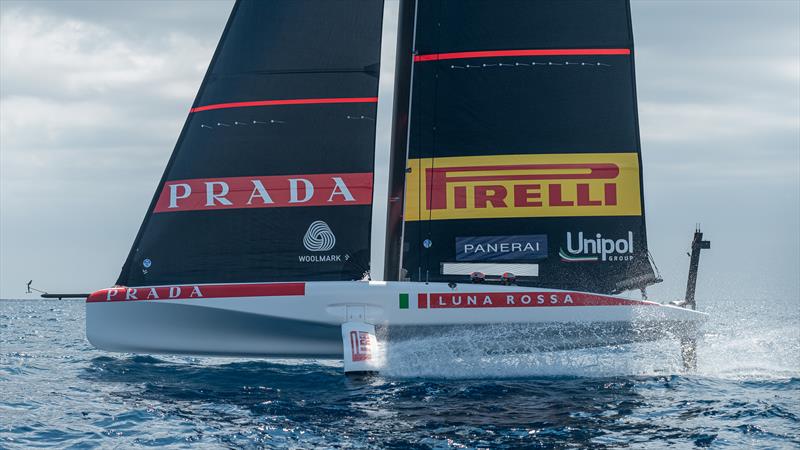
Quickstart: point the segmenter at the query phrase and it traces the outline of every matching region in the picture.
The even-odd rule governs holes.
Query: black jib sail
[[[244,0],[237,2],[146,217],[116,284],[132,286],[190,283],[304,280],[349,280],[361,278],[369,264],[371,206],[382,1],[273,0],[268,2]]]
[[[553,0],[519,1],[440,0],[417,2],[408,164],[406,184],[403,267],[408,278],[417,281],[466,280],[472,271],[491,275],[512,272],[520,284],[608,293],[647,286],[656,280],[647,253],[629,3],[624,0]]]

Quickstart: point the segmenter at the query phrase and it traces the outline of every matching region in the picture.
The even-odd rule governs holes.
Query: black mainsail
[[[243,0],[236,3],[212,61],[156,193],[116,284],[125,286],[299,280],[349,280],[361,278],[369,266],[371,204],[382,2],[377,1],[275,0],[267,2]]]
[[[627,0],[549,0],[527,1],[438,0],[417,2],[405,204],[403,269],[411,281],[465,281],[472,271],[516,273],[519,284],[607,293],[643,287],[656,281],[647,253],[630,11]]]
[[[234,9],[155,196],[116,284],[131,286],[188,283],[224,283],[274,281],[327,281],[360,279],[370,268],[371,234],[378,232],[387,251],[372,252],[383,259],[373,279],[425,281],[465,281],[473,271],[516,274],[519,284],[607,293],[642,287],[657,281],[647,253],[630,11],[627,0],[547,0],[531,1],[433,0],[401,3],[398,45],[388,199],[374,191],[378,83],[383,5],[380,1],[239,0]],[[376,215],[387,214],[387,230],[371,229]]]

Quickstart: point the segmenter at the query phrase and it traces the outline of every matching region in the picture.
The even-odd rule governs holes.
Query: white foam
[[[686,373],[683,368],[679,343],[674,339],[601,348],[543,352],[532,349],[528,352],[515,345],[514,351],[505,352],[496,344],[503,342],[502,328],[477,331],[467,329],[455,331],[431,338],[413,339],[386,343],[387,359],[382,374],[395,377],[471,378],[505,378],[543,376],[601,377],[639,375],[643,376]],[[706,377],[745,380],[782,379],[800,376],[800,308],[797,301],[772,302],[717,301],[699,304],[711,317],[703,331],[703,336],[697,343],[698,365],[694,375]]]

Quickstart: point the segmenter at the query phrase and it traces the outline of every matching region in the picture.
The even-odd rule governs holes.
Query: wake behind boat
[[[424,337],[458,327],[509,327],[517,340],[552,349],[611,345],[673,336],[690,340],[706,316],[692,309],[618,296],[659,282],[647,249],[629,2],[502,2],[424,1],[237,1],[165,172],[115,287],[92,293],[87,300],[87,336],[96,347],[114,351],[252,356],[344,357],[346,371],[380,369],[380,340]]]

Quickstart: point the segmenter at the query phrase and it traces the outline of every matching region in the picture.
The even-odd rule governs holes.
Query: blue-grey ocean
[[[774,301],[721,300],[701,302],[701,308],[712,315],[699,344],[697,372],[683,373],[677,343],[668,341],[615,348],[516,355],[490,355],[469,351],[471,339],[491,339],[487,335],[391,347],[386,369],[380,376],[361,378],[343,377],[340,362],[245,360],[108,353],[94,349],[84,338],[84,302],[62,300],[0,300],[0,448],[131,448],[136,447],[205,448],[651,448],[800,448],[800,299]]]

